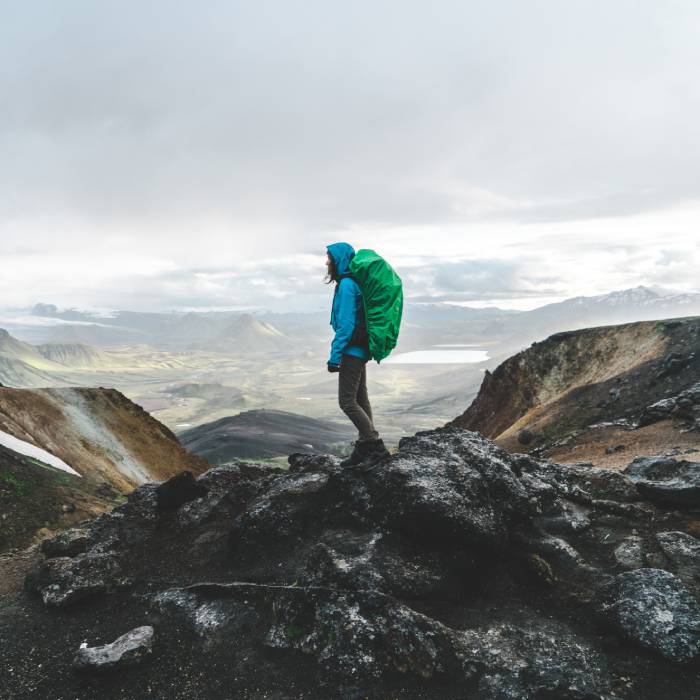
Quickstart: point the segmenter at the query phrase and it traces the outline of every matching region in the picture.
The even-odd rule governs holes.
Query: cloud
[[[146,307],[198,304],[305,303],[314,296],[315,273],[301,259],[321,255],[328,240],[345,239],[386,252],[394,260],[435,255],[441,267],[416,278],[415,296],[523,295],[596,291],[670,278],[679,287],[697,284],[698,248],[678,237],[697,238],[700,171],[700,86],[695,75],[700,53],[694,30],[700,15],[696,2],[570,1],[467,3],[445,0],[435,12],[412,0],[340,4],[320,1],[232,3],[214,0],[200,7],[157,0],[147,3],[50,3],[37,0],[8,7],[0,31],[0,95],[0,252],[3,264],[0,291],[4,304],[31,304],[39,297],[67,304]],[[654,251],[671,245],[683,255],[674,265],[657,264]],[[258,267],[260,278],[245,270],[246,260]]]

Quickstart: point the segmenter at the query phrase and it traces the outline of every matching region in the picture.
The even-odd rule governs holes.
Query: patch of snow
[[[0,444],[18,453],[41,461],[62,471],[70,473],[77,476],[82,476],[62,460],[49,452],[30,443],[15,437],[5,432],[0,430]]]

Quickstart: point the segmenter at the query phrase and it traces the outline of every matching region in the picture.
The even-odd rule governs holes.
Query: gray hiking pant
[[[339,375],[339,406],[357,428],[360,440],[378,439],[379,434],[374,427],[371,407],[369,401],[366,382],[366,367],[367,361],[351,355],[343,355],[340,366]]]

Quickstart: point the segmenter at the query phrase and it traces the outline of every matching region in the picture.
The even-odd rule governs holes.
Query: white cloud
[[[106,4],[79,1],[68,3],[28,2],[8,8],[0,32],[0,93],[5,97],[0,115],[0,298],[4,306],[29,305],[40,299],[63,305],[152,308],[264,305],[298,307],[326,304],[325,289],[319,286],[324,246],[335,239],[377,249],[405,273],[411,296],[448,295],[476,301],[572,295],[654,283],[681,289],[697,288],[700,220],[700,85],[696,78],[700,49],[695,34],[700,8],[689,0],[668,4],[644,0],[498,1],[480,4],[446,1],[434,9],[410,0],[342,4],[310,0],[302,4],[212,2],[198,8],[166,2]],[[460,263],[468,273],[455,280],[450,263]]]

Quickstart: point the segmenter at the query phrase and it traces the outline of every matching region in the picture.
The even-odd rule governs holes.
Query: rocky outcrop
[[[700,508],[700,462],[693,462],[685,460],[676,460],[671,457],[655,457],[651,458],[637,458],[630,463],[624,472],[636,486],[640,493],[649,499],[673,505]]]
[[[673,418],[682,421],[688,429],[700,430],[700,381],[675,396],[662,399],[646,407],[642,412],[639,419],[639,425],[644,426],[666,419]]]
[[[158,638],[151,664],[135,665],[113,690],[128,697],[147,685],[155,695],[173,697],[384,698],[586,699],[627,698],[650,700],[662,692],[690,700],[699,682],[700,636],[693,578],[696,550],[691,534],[695,515],[689,511],[669,511],[649,500],[627,475],[579,465],[567,467],[521,455],[510,455],[476,433],[446,427],[402,439],[396,455],[372,469],[342,469],[337,458],[326,455],[291,454],[288,471],[243,461],[214,468],[194,480],[190,475],[137,488],[125,503],[89,525],[85,552],[46,559],[27,580],[27,589],[61,616],[61,628],[52,627],[52,614],[28,599],[17,622],[45,627],[43,646],[62,641],[74,625],[81,635],[88,618],[98,639],[114,639],[128,625],[151,625]],[[61,655],[41,667],[35,687],[39,693],[61,676],[66,698],[80,696],[77,681],[61,672]],[[26,652],[22,645],[0,646],[5,664]],[[169,668],[197,684],[169,684]],[[45,545],[47,555],[66,552],[64,543]],[[104,688],[97,679],[88,697],[97,697]]]

